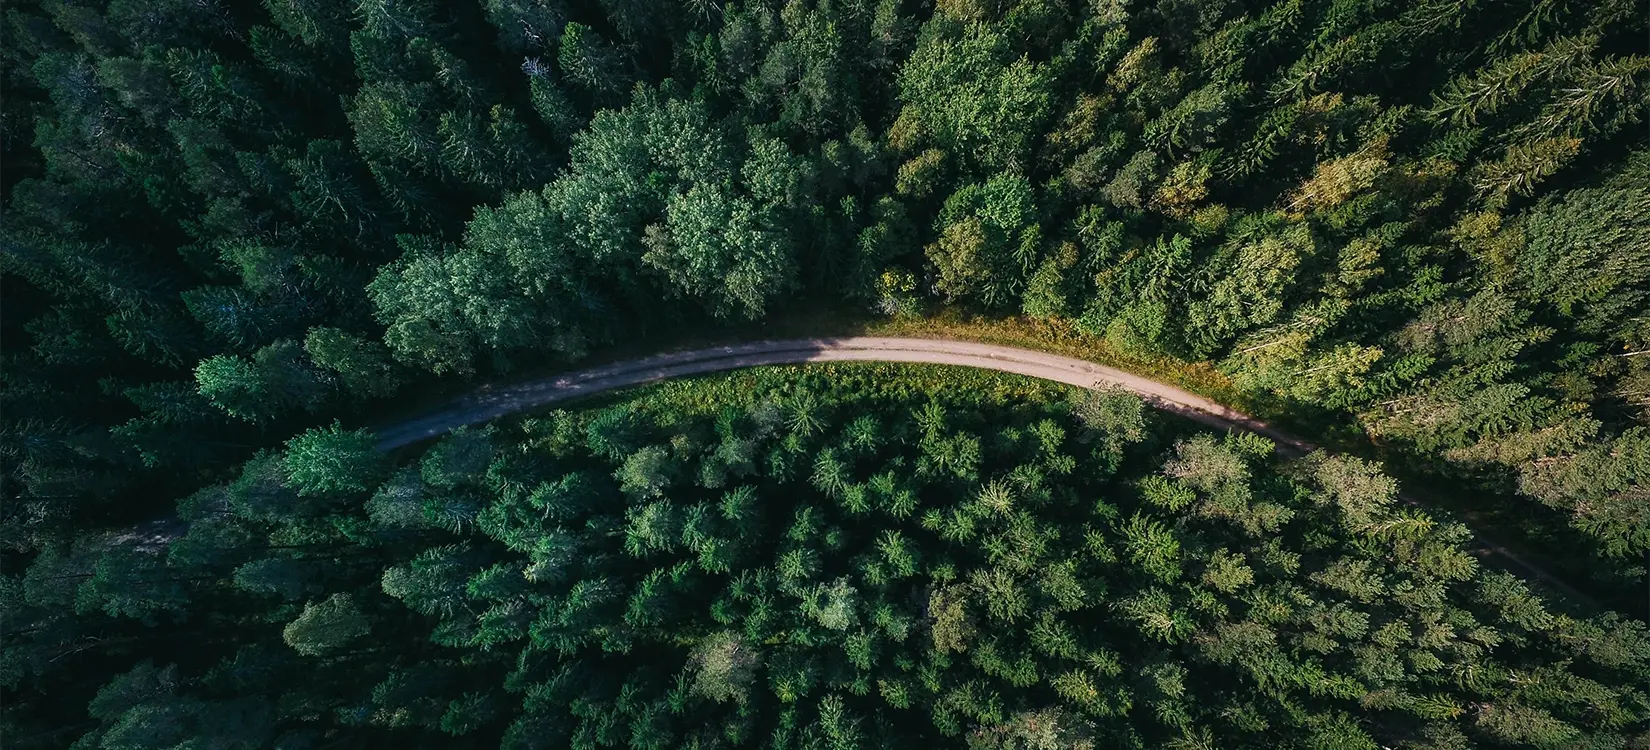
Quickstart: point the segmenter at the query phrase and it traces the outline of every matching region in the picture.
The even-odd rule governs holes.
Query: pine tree
[[[557,62],[566,79],[598,101],[610,101],[629,86],[619,53],[611,44],[590,27],[570,21],[562,31],[557,50]]]
[[[232,416],[254,422],[265,421],[301,408],[312,410],[318,407],[331,389],[327,380],[306,362],[297,343],[284,340],[258,350],[250,361],[242,358],[220,355],[202,361],[194,371],[201,395]]]
[[[339,422],[335,421],[330,428],[310,430],[287,441],[284,463],[290,485],[301,494],[362,493],[375,485],[383,472],[383,457],[374,444],[372,436],[364,430],[345,432]]]
[[[1035,134],[1052,114],[1050,72],[1024,57],[1015,60],[1010,42],[984,25],[967,26],[937,19],[925,25],[911,58],[902,66],[899,86],[904,107],[899,116],[913,134],[909,140],[928,139],[951,156],[988,173],[1026,162]],[[890,135],[896,147],[906,151],[916,145],[903,136]]]

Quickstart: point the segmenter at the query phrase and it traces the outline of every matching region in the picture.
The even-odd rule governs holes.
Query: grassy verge
[[[1169,357],[1144,357],[1127,355],[1098,338],[1082,336],[1068,326],[1010,318],[989,318],[946,307],[922,318],[894,319],[836,307],[795,308],[755,323],[740,323],[634,338],[603,349],[579,361],[525,360],[501,374],[469,380],[431,379],[413,385],[392,401],[378,404],[364,415],[370,423],[385,422],[416,414],[487,382],[517,382],[666,352],[771,339],[849,336],[876,336],[963,340],[1020,347],[1088,360],[1169,383],[1264,418],[1286,418],[1287,413],[1243,393],[1209,363],[1193,363]]]
[[[748,408],[777,396],[787,397],[803,389],[816,395],[823,404],[918,403],[934,398],[956,406],[983,407],[1014,403],[1050,404],[1069,400],[1082,390],[1073,386],[1004,372],[937,365],[878,362],[829,362],[803,365],[782,365],[709,373],[650,384],[623,391],[611,392],[580,401],[573,407],[581,410],[624,402],[643,402],[688,414],[714,414],[727,407]]]
[[[1369,439],[1346,415],[1290,404],[1265,393],[1242,390],[1210,362],[1195,362],[1164,355],[1152,356],[1122,351],[1102,338],[1081,334],[1070,322],[988,317],[946,307],[926,317],[902,319],[885,318],[845,320],[840,325],[860,335],[964,340],[1025,348],[1084,360],[1116,368],[1182,388],[1271,423],[1325,447],[1347,452],[1362,453],[1369,451]]]
[[[1168,357],[1144,357],[1121,352],[1103,339],[1081,335],[1069,324],[1013,318],[988,318],[948,308],[923,318],[869,320],[861,325],[862,335],[967,340],[1032,349],[1081,359],[1126,370],[1158,381],[1172,384],[1240,408],[1246,405],[1244,396],[1227,378],[1208,363],[1195,363]]]

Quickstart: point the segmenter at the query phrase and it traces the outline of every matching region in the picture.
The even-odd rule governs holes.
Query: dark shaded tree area
[[[1131,394],[1082,393],[1005,378],[908,378],[897,368],[834,366],[666,386],[600,406],[451,434],[421,454],[393,461],[372,451],[369,437],[335,428],[310,430],[184,504],[191,529],[167,549],[76,550],[35,567],[12,602],[49,630],[57,608],[158,623],[146,633],[196,633],[188,644],[143,649],[90,699],[90,720],[64,730],[83,747],[437,747],[1115,748],[1637,747],[1650,738],[1650,632],[1635,620],[1563,614],[1507,573],[1483,569],[1460,545],[1468,531],[1395,502],[1396,483],[1364,460],[1320,454],[1284,462],[1261,437],[1209,435],[1155,418]],[[74,642],[42,630],[7,660],[32,666]]]

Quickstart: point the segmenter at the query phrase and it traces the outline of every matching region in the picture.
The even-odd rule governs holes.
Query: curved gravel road
[[[696,349],[625,361],[510,385],[480,387],[432,413],[379,428],[378,448],[388,451],[435,437],[464,425],[484,423],[515,412],[550,405],[593,394],[685,376],[759,366],[839,361],[872,361],[965,366],[1011,373],[1087,388],[1117,386],[1141,396],[1149,405],[1221,430],[1235,428],[1266,436],[1276,442],[1282,454],[1304,455],[1317,447],[1262,421],[1192,393],[1127,372],[1078,359],[1007,346],[953,340],[869,337],[843,337],[765,341]],[[1475,553],[1529,578],[1538,580],[1580,602],[1597,604],[1556,577],[1475,531]],[[1402,500],[1417,505],[1412,497]]]
[[[1263,422],[1192,393],[1130,373],[1078,359],[1012,347],[951,340],[866,337],[774,340],[689,350],[611,364],[507,386],[484,386],[433,413],[378,429],[380,449],[390,450],[430,438],[464,425],[483,423],[504,415],[596,393],[690,375],[760,366],[835,361],[875,361],[963,366],[1006,372],[1083,387],[1119,386],[1144,398],[1151,405],[1221,429],[1235,427],[1270,437],[1287,453],[1304,454],[1315,447]]]

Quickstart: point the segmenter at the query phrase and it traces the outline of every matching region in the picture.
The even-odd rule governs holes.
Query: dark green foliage
[[[975,297],[988,306],[1003,306],[1013,301],[1024,288],[1025,282],[1038,260],[1039,229],[1036,223],[1036,207],[1032,187],[1022,178],[1004,173],[981,184],[967,185],[948,197],[938,219],[941,227],[938,242],[926,249],[926,253],[939,272],[938,288],[951,299]]]
[[[383,457],[375,446],[373,436],[364,430],[345,432],[337,421],[330,428],[309,430],[287,442],[284,461],[288,484],[305,496],[344,492],[359,492],[369,489],[381,478]]]
[[[305,605],[301,615],[286,626],[282,632],[285,642],[299,653],[308,656],[319,656],[338,651],[354,640],[367,634],[368,627],[364,617],[347,593],[339,593],[318,602],[311,602]]]
[[[906,105],[891,137],[896,147],[908,150],[928,142],[973,168],[986,172],[1023,166],[1037,137],[1052,113],[1053,77],[1049,68],[1016,54],[1012,40],[987,24],[964,24],[939,17],[925,25],[915,50],[900,72],[900,100]]]
[[[125,618],[179,611],[156,584],[166,563],[181,570],[233,569],[248,633],[278,631],[290,649],[258,657],[232,651],[214,668],[143,665],[107,684],[92,703],[93,736],[116,736],[166,710],[168,732],[204,732],[188,722],[235,705],[249,732],[315,733],[360,740],[392,728],[437,744],[445,736],[544,741],[556,731],[589,746],[668,746],[674,737],[721,738],[732,747],[807,740],[845,749],[871,743],[988,748],[1246,746],[1421,747],[1438,738],[1532,746],[1618,745],[1650,725],[1641,685],[1650,672],[1650,633],[1634,621],[1559,613],[1512,575],[1483,569],[1461,546],[1464,528],[1397,504],[1395,482],[1366,460],[1324,454],[1282,460],[1262,437],[1211,435],[1151,417],[1127,394],[1085,394],[1010,378],[875,366],[840,365],[739,374],[655,388],[612,405],[447,436],[373,490],[374,464],[342,444],[361,437],[335,429],[305,434],[228,488],[230,512],[202,518],[154,564],[134,564],[135,550],[50,552],[28,572],[24,594],[33,607],[71,601]],[[301,501],[319,477],[338,504],[270,513],[233,509],[259,493]],[[730,490],[695,478],[726,475],[728,441],[793,459],[752,465]],[[361,560],[316,523],[320,519],[372,551]],[[263,705],[259,685],[280,685],[288,701]],[[347,459],[321,472],[298,468],[325,454]],[[119,595],[98,578],[124,559]],[[478,505],[475,521],[452,521],[451,506]],[[353,485],[333,480],[358,465]]]
[[[812,0],[743,3],[525,0],[209,3],[168,0],[18,0],[0,19],[0,291],[4,370],[0,534],[7,570],[70,570],[33,581],[39,595],[0,671],[21,681],[3,728],[24,747],[66,745],[101,679],[149,656],[161,664],[205,640],[239,660],[190,698],[168,677],[81,743],[90,746],[385,744],[307,727],[276,735],[270,715],[330,716],[355,729],[404,721],[478,744],[708,746],[717,742],[844,746],[891,741],[863,703],[934,707],[933,724],[983,744],[1220,745],[1229,729],[1268,733],[1279,719],[1247,697],[1198,707],[1175,669],[1152,667],[1138,701],[1107,683],[1101,656],[1052,676],[1029,670],[1021,644],[957,635],[984,650],[960,683],[921,659],[873,679],[916,616],[873,590],[945,566],[911,535],[845,556],[844,527],[886,517],[1020,565],[1037,545],[1013,511],[1076,471],[1124,471],[1137,412],[1100,400],[1079,407],[1080,422],[1026,425],[1017,440],[1048,452],[1044,472],[999,472],[1004,440],[958,413],[861,425],[804,396],[681,433],[617,413],[540,434],[549,456],[471,432],[384,484],[363,436],[305,429],[378,411],[449,376],[493,377],[823,304],[917,317],[940,301],[1087,336],[1130,361],[1212,363],[1246,403],[1293,414],[1335,436],[1370,434],[1407,469],[1445,476],[1485,522],[1562,551],[1570,576],[1612,591],[1644,574],[1636,558],[1650,548],[1646,194],[1644,13],[1633,3],[1152,2]],[[797,546],[773,557],[777,578],[718,600],[708,629],[765,641],[804,615],[771,591],[812,602],[800,637],[841,636],[839,653],[774,656],[756,679],[797,698],[782,716],[733,707],[704,733],[674,727],[694,684],[656,673],[611,682],[507,668],[545,704],[577,705],[578,723],[514,715],[491,676],[407,701],[281,695],[298,655],[241,650],[242,602],[286,602],[264,624],[293,623],[305,601],[376,576],[411,537],[479,532],[521,556],[522,581],[583,582],[588,555],[613,554],[640,566],[667,555],[708,576],[745,571],[767,513],[763,480],[818,494]],[[1150,566],[1157,589],[1119,596],[1176,648],[1189,648],[1173,586],[1199,579],[1224,594],[1256,586],[1276,556],[1229,544],[1206,564],[1169,565],[1159,528],[1192,509],[1255,535],[1282,533],[1300,510],[1245,483],[1204,443],[1189,443],[1174,472],[1132,484],[1147,504],[1106,518],[1140,538],[1134,547],[1093,553]],[[490,577],[478,619],[441,630],[439,643],[516,643],[536,631],[564,649],[645,650],[636,632],[578,630],[630,606],[632,594],[593,581],[555,611]],[[1564,708],[1465,703],[1470,728],[1423,727],[1394,741],[1442,747],[1489,741],[1575,747]],[[1047,649],[1071,647],[1016,597],[1071,599],[1087,584],[1065,567],[1043,583],[985,573],[999,610],[961,609],[956,633],[995,622],[1042,628]],[[1311,466],[1355,532],[1385,495],[1361,467]],[[1341,707],[1301,719],[1302,743],[1358,745],[1390,728]],[[200,524],[173,558],[126,532],[135,523],[166,528],[175,497]],[[704,594],[684,572],[637,598],[637,621],[666,628],[666,607]],[[1107,736],[1074,716],[1148,709],[1173,732]],[[1003,688],[1037,679],[1082,709],[1005,703]],[[1438,717],[1456,710],[1436,696],[1372,692],[1369,702]],[[614,492],[654,510],[590,520]],[[636,554],[589,547],[587,534],[635,541]],[[959,567],[934,579],[960,597],[974,573]],[[1369,595],[1351,562],[1325,579]],[[378,593],[355,602],[368,620],[397,605]],[[1421,663],[1382,653],[1366,657],[1376,672]],[[1594,725],[1619,728],[1615,704],[1597,700]],[[922,450],[898,465],[874,464],[905,442]],[[1586,683],[1519,675],[1582,696]],[[1315,614],[1340,634],[1344,615]]]
[[[305,351],[318,366],[336,373],[346,389],[354,396],[379,396],[393,394],[399,386],[399,372],[390,361],[388,353],[380,342],[363,339],[346,331],[334,328],[319,327],[309,330],[304,342]]]
[[[629,2],[372,3],[348,12],[318,2],[282,0],[245,13],[123,3],[106,8],[26,3],[8,17],[6,130],[7,272],[26,293],[8,295],[9,318],[44,368],[83,389],[114,372],[134,386],[200,373],[204,394],[232,417],[274,426],[343,406],[331,396],[390,397],[409,377],[383,356],[434,374],[496,372],[547,357],[564,362],[639,333],[774,315],[800,292],[917,315],[924,293],[992,311],[1069,321],[1130,355],[1216,361],[1249,394],[1340,412],[1442,470],[1465,470],[1503,492],[1542,461],[1569,463],[1628,428],[1642,410],[1644,267],[1626,247],[1642,244],[1644,160],[1621,134],[1640,120],[1650,62],[1634,46],[1626,3],[1560,12],[1543,4],[1497,12],[1355,3],[1078,5],[1050,0],[944,3],[930,11],[881,2],[652,6]],[[1521,351],[1473,352],[1466,334],[1417,347],[1444,312],[1488,293],[1510,302],[1500,336]],[[1616,554],[1642,550],[1642,519],[1594,519],[1559,487],[1540,495]],[[151,467],[206,459],[160,459],[140,421],[118,434]],[[1416,410],[1447,415],[1424,436],[1404,424]],[[107,430],[131,414],[89,419]]]
[[[266,421],[289,413],[296,409],[316,410],[330,390],[328,379],[305,360],[301,347],[295,342],[284,340],[258,350],[250,360],[227,355],[218,355],[202,361],[194,370],[200,394],[232,416],[253,422]]]

